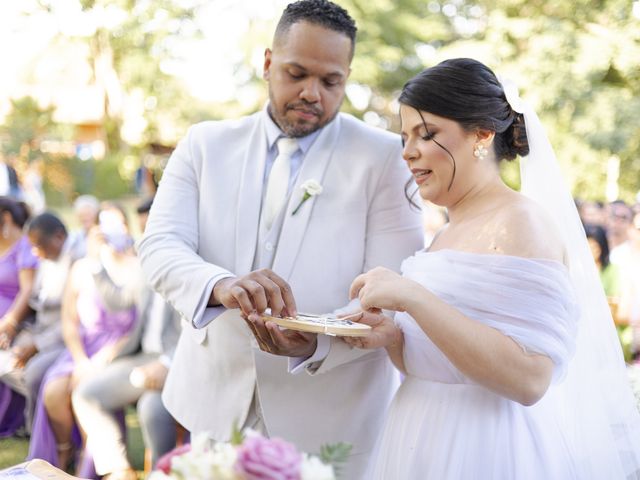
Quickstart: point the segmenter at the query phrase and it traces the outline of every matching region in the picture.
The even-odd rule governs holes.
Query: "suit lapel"
[[[317,197],[312,197],[305,201],[297,213],[292,215],[293,210],[299,205],[304,194],[301,185],[308,180],[317,180],[322,186],[326,170],[332,157],[340,129],[340,116],[338,115],[335,120],[325,127],[305,156],[302,166],[292,190],[286,210],[278,243],[277,251],[273,263],[273,270],[285,279],[289,278],[294,265]]]
[[[262,110],[256,117],[256,121],[248,140],[249,144],[244,157],[239,192],[235,238],[236,243],[235,270],[235,275],[243,275],[251,271],[257,242],[259,225],[264,173],[267,149],[266,138],[263,121],[267,110]]]

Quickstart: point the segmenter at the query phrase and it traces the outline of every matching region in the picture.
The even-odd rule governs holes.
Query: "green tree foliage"
[[[620,197],[632,201],[640,186],[640,125],[635,114],[640,106],[640,3],[627,0],[336,0],[354,15],[360,29],[345,110],[395,131],[399,129],[395,99],[405,81],[423,68],[450,57],[475,57],[520,84],[522,97],[534,104],[543,121],[576,196],[604,200],[608,167],[620,163]],[[147,142],[167,143],[162,136],[163,126],[171,123],[178,139],[190,122],[209,118],[234,117],[260,108],[266,97],[266,86],[252,64],[257,52],[269,45],[275,21],[252,17],[251,26],[238,48],[243,52],[236,62],[238,96],[225,104],[207,104],[193,99],[166,66],[178,58],[187,41],[199,38],[196,17],[203,0],[81,0],[85,12],[123,11],[116,22],[105,22],[89,37],[58,39],[86,46],[97,85],[115,81],[128,100],[138,95],[143,98],[146,127],[141,145],[128,145],[122,138],[122,118],[108,88],[104,93],[105,130],[114,159],[142,153]],[[517,163],[505,165],[504,176],[512,186],[518,183]],[[39,0],[44,9],[54,10],[54,0]],[[221,9],[231,8],[229,2],[218,2]]]
[[[33,97],[24,97],[17,99],[11,100],[11,109],[0,129],[0,134],[2,138],[2,151],[5,155],[15,157],[24,156],[26,161],[43,155],[40,149],[41,141],[49,135],[55,123],[53,119],[54,107],[41,107]]]
[[[484,32],[476,41],[485,42],[494,48],[496,69],[508,71],[522,86],[523,96],[532,101],[539,111],[577,196],[604,200],[608,160],[616,156],[620,161],[620,197],[632,202],[640,186],[639,148],[640,124],[633,117],[640,104],[640,69],[635,59],[640,58],[640,19],[633,15],[631,2],[615,0],[558,2],[529,2],[522,0],[510,0],[501,2],[484,2],[487,22]]]
[[[640,106],[640,21],[632,3],[624,0],[532,1],[528,0],[430,1],[408,0],[345,0],[340,2],[353,13],[359,23],[359,39],[351,80],[370,86],[372,90],[370,101],[365,110],[377,112],[394,129],[398,129],[397,118],[392,101],[403,83],[419,70],[451,57],[473,57],[485,62],[497,72],[514,80],[520,85],[522,97],[534,104],[546,126],[557,154],[576,196],[604,200],[608,164],[611,158],[620,160],[620,197],[632,202],[640,186],[640,124],[634,116]],[[517,164],[505,165],[505,177],[509,183],[517,185]],[[362,116],[364,112],[349,108]]]
[[[177,123],[186,118],[194,101],[175,77],[167,73],[163,65],[175,61],[184,42],[198,37],[199,32],[193,20],[196,7],[202,1],[144,0],[80,0],[82,11],[89,18],[106,18],[102,23],[98,22],[93,34],[72,36],[60,34],[57,41],[87,47],[87,60],[92,69],[94,83],[103,89],[104,123],[108,149],[117,153],[130,147],[122,138],[123,102],[132,102],[141,97],[144,107],[145,132],[139,147],[159,139],[159,123],[168,118]],[[43,9],[53,12],[60,3],[52,0],[40,0]]]

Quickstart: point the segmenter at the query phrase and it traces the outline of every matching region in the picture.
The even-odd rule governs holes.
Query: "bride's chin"
[[[432,189],[421,189],[417,190],[419,195],[423,201],[431,203],[439,207],[448,207],[449,202],[447,196],[448,195],[443,195],[436,191]]]
[[[418,193],[422,200],[431,202],[432,203],[436,203],[437,193],[432,187],[426,185],[422,185],[418,187]]]

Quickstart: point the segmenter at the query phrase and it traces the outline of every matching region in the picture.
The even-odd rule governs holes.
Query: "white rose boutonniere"
[[[317,195],[322,194],[323,189],[322,185],[318,181],[313,179],[309,179],[302,183],[300,187],[304,192],[303,196],[300,202],[294,210],[293,209],[292,215],[295,215],[304,203],[310,198]]]

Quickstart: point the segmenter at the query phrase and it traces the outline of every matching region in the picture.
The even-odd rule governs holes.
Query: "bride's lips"
[[[416,185],[420,185],[429,179],[432,173],[432,169],[411,169],[411,174],[412,172]]]

